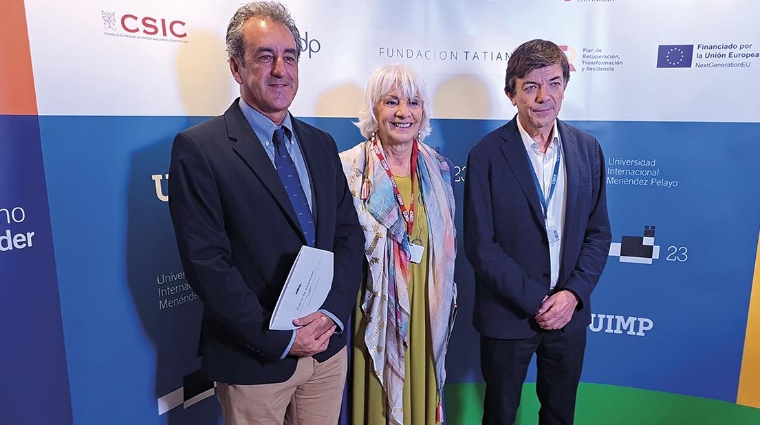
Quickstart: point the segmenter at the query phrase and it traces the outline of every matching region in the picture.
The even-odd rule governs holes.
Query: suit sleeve
[[[490,176],[490,163],[488,157],[483,157],[479,149],[473,149],[468,158],[464,192],[464,244],[465,252],[476,273],[488,287],[518,307],[526,317],[532,317],[547,294],[545,285],[531,279],[522,268],[495,240],[494,217]]]
[[[222,199],[208,158],[200,144],[191,134],[184,132],[176,136],[172,147],[169,186],[169,205],[180,255],[188,282],[204,303],[204,308],[228,329],[240,342],[265,361],[279,360],[293,337],[293,331],[269,331],[264,313],[257,296],[246,284],[238,269],[231,265],[231,244],[226,232]]]
[[[599,279],[607,261],[612,236],[607,207],[604,155],[598,142],[594,139],[595,148],[594,153],[592,183],[592,197],[595,201],[592,205],[577,262],[571,274],[562,288],[574,292],[579,300],[578,310],[587,303]]]
[[[328,311],[337,317],[343,324],[347,323],[356,303],[359,289],[362,279],[362,272],[364,261],[364,237],[342,167],[335,142],[332,137],[328,136],[331,149],[331,157],[334,169],[336,185],[336,211],[335,232],[333,245],[334,261],[334,275],[332,287],[321,309]]]

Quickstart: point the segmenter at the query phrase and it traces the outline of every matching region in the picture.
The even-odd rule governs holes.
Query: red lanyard
[[[413,229],[414,219],[414,209],[415,205],[414,198],[414,185],[416,177],[416,172],[418,156],[418,147],[416,139],[415,139],[412,146],[411,169],[410,175],[411,179],[411,193],[409,210],[407,211],[404,202],[394,178],[389,165],[382,152],[377,145],[377,141],[373,141],[372,147],[382,166],[391,180],[393,189],[403,217],[407,224],[408,235],[411,237]]]

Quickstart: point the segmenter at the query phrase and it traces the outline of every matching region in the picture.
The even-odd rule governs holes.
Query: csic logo
[[[101,11],[103,22],[104,30],[109,31],[117,31],[116,20],[116,16],[115,12],[109,11]]]
[[[144,16],[128,13],[120,15],[113,11],[107,11],[101,10],[105,34],[133,38],[137,38],[172,41],[180,41],[188,36],[185,27],[186,23],[182,20],[163,17]]]
[[[126,14],[121,17],[121,27],[126,31],[130,33],[136,33],[141,32],[150,35],[155,35],[163,37],[185,38],[187,35],[184,29],[185,22],[178,20],[174,20],[170,21],[164,18],[155,18],[147,16],[140,18],[138,16],[130,14]]]
[[[567,45],[559,45],[559,47],[565,54],[569,63],[569,70],[575,73],[576,69],[573,64],[578,55],[576,50],[573,46]],[[564,0],[567,1],[569,0]]]

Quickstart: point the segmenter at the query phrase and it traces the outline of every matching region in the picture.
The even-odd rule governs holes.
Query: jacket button
[[[550,278],[550,274],[546,273],[544,273],[543,272],[542,277],[547,279]]]
[[[542,239],[541,242],[541,244],[545,246],[548,245],[548,240],[546,239]]]

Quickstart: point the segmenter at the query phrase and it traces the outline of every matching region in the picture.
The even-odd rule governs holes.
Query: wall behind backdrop
[[[598,137],[606,154],[609,205],[614,237],[607,268],[594,295],[594,311],[578,405],[579,424],[760,424],[760,282],[756,269],[760,223],[760,103],[760,34],[755,26],[760,7],[755,1],[621,0],[449,0],[443,1],[287,0],[303,36],[299,94],[291,109],[294,114],[332,133],[343,150],[362,139],[353,125],[368,76],[380,64],[403,61],[423,73],[433,97],[433,135],[426,141],[454,161],[459,211],[469,149],[481,137],[517,113],[501,90],[509,52],[532,37],[554,40],[567,53],[573,70],[560,117]],[[152,0],[3,0],[0,13],[0,424],[213,425],[221,420],[212,385],[199,376],[200,359],[195,356],[202,303],[186,283],[175,245],[166,199],[170,145],[175,133],[224,111],[238,94],[226,63],[223,32],[239,1]],[[474,278],[460,246],[456,275],[460,310],[448,357],[447,424],[479,424],[483,392],[476,333],[470,325]],[[527,385],[518,424],[535,424],[537,404],[531,385]]]

